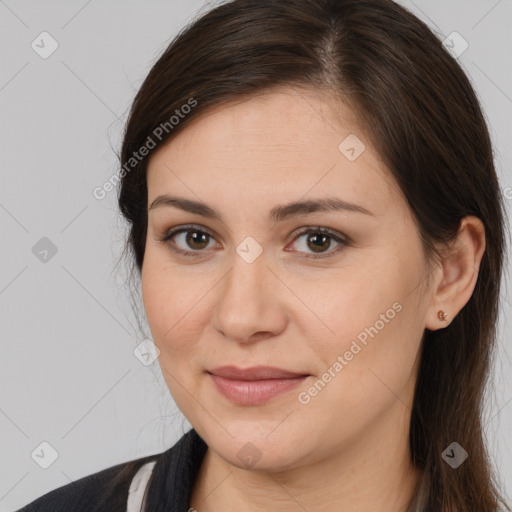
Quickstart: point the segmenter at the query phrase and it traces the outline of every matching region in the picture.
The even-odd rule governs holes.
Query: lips
[[[276,396],[292,390],[307,379],[310,375],[290,371],[273,367],[260,366],[242,369],[232,366],[224,366],[212,370],[208,372],[215,385],[217,390],[226,398],[238,405],[258,405],[262,404]]]
[[[226,378],[226,379],[252,381],[258,380],[279,379],[287,379],[301,377],[307,375],[307,373],[301,373],[293,372],[278,368],[265,366],[256,366],[244,369],[241,369],[234,366],[223,366],[209,371],[211,374]]]

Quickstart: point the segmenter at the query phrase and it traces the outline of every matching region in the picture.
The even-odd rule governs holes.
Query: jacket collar
[[[188,512],[192,490],[200,467],[207,450],[207,445],[193,428],[179,439],[177,443],[168,450],[162,453],[154,466],[147,494],[147,501],[145,509],[152,512]]]

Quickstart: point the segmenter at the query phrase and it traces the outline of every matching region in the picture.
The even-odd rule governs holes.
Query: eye
[[[337,253],[351,243],[348,239],[334,232],[327,228],[321,227],[307,227],[300,230],[300,231],[294,240],[298,247],[300,252],[306,252],[310,251],[312,252],[301,257],[310,258],[319,258],[331,256]],[[333,240],[337,245],[333,250],[329,250],[333,244]]]
[[[205,249],[211,248],[210,242],[214,242],[213,235],[207,231],[194,226],[183,226],[168,232],[158,241],[166,242],[170,249],[174,252],[187,256],[199,256],[201,252]]]

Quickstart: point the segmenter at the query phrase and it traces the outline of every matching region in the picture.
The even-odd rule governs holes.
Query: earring
[[[438,318],[443,321],[446,320],[447,315],[446,314],[443,310],[439,310],[438,313]]]

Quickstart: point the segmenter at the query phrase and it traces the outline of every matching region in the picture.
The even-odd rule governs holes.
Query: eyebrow
[[[342,211],[353,212],[372,216],[376,216],[372,212],[360,205],[348,202],[338,198],[327,198],[294,202],[274,207],[269,213],[269,219],[274,222],[278,222],[288,218],[317,212]],[[222,221],[221,215],[205,203],[189,199],[164,194],[156,197],[148,208],[149,211],[162,207],[174,207],[188,212],[197,214],[205,217]]]

